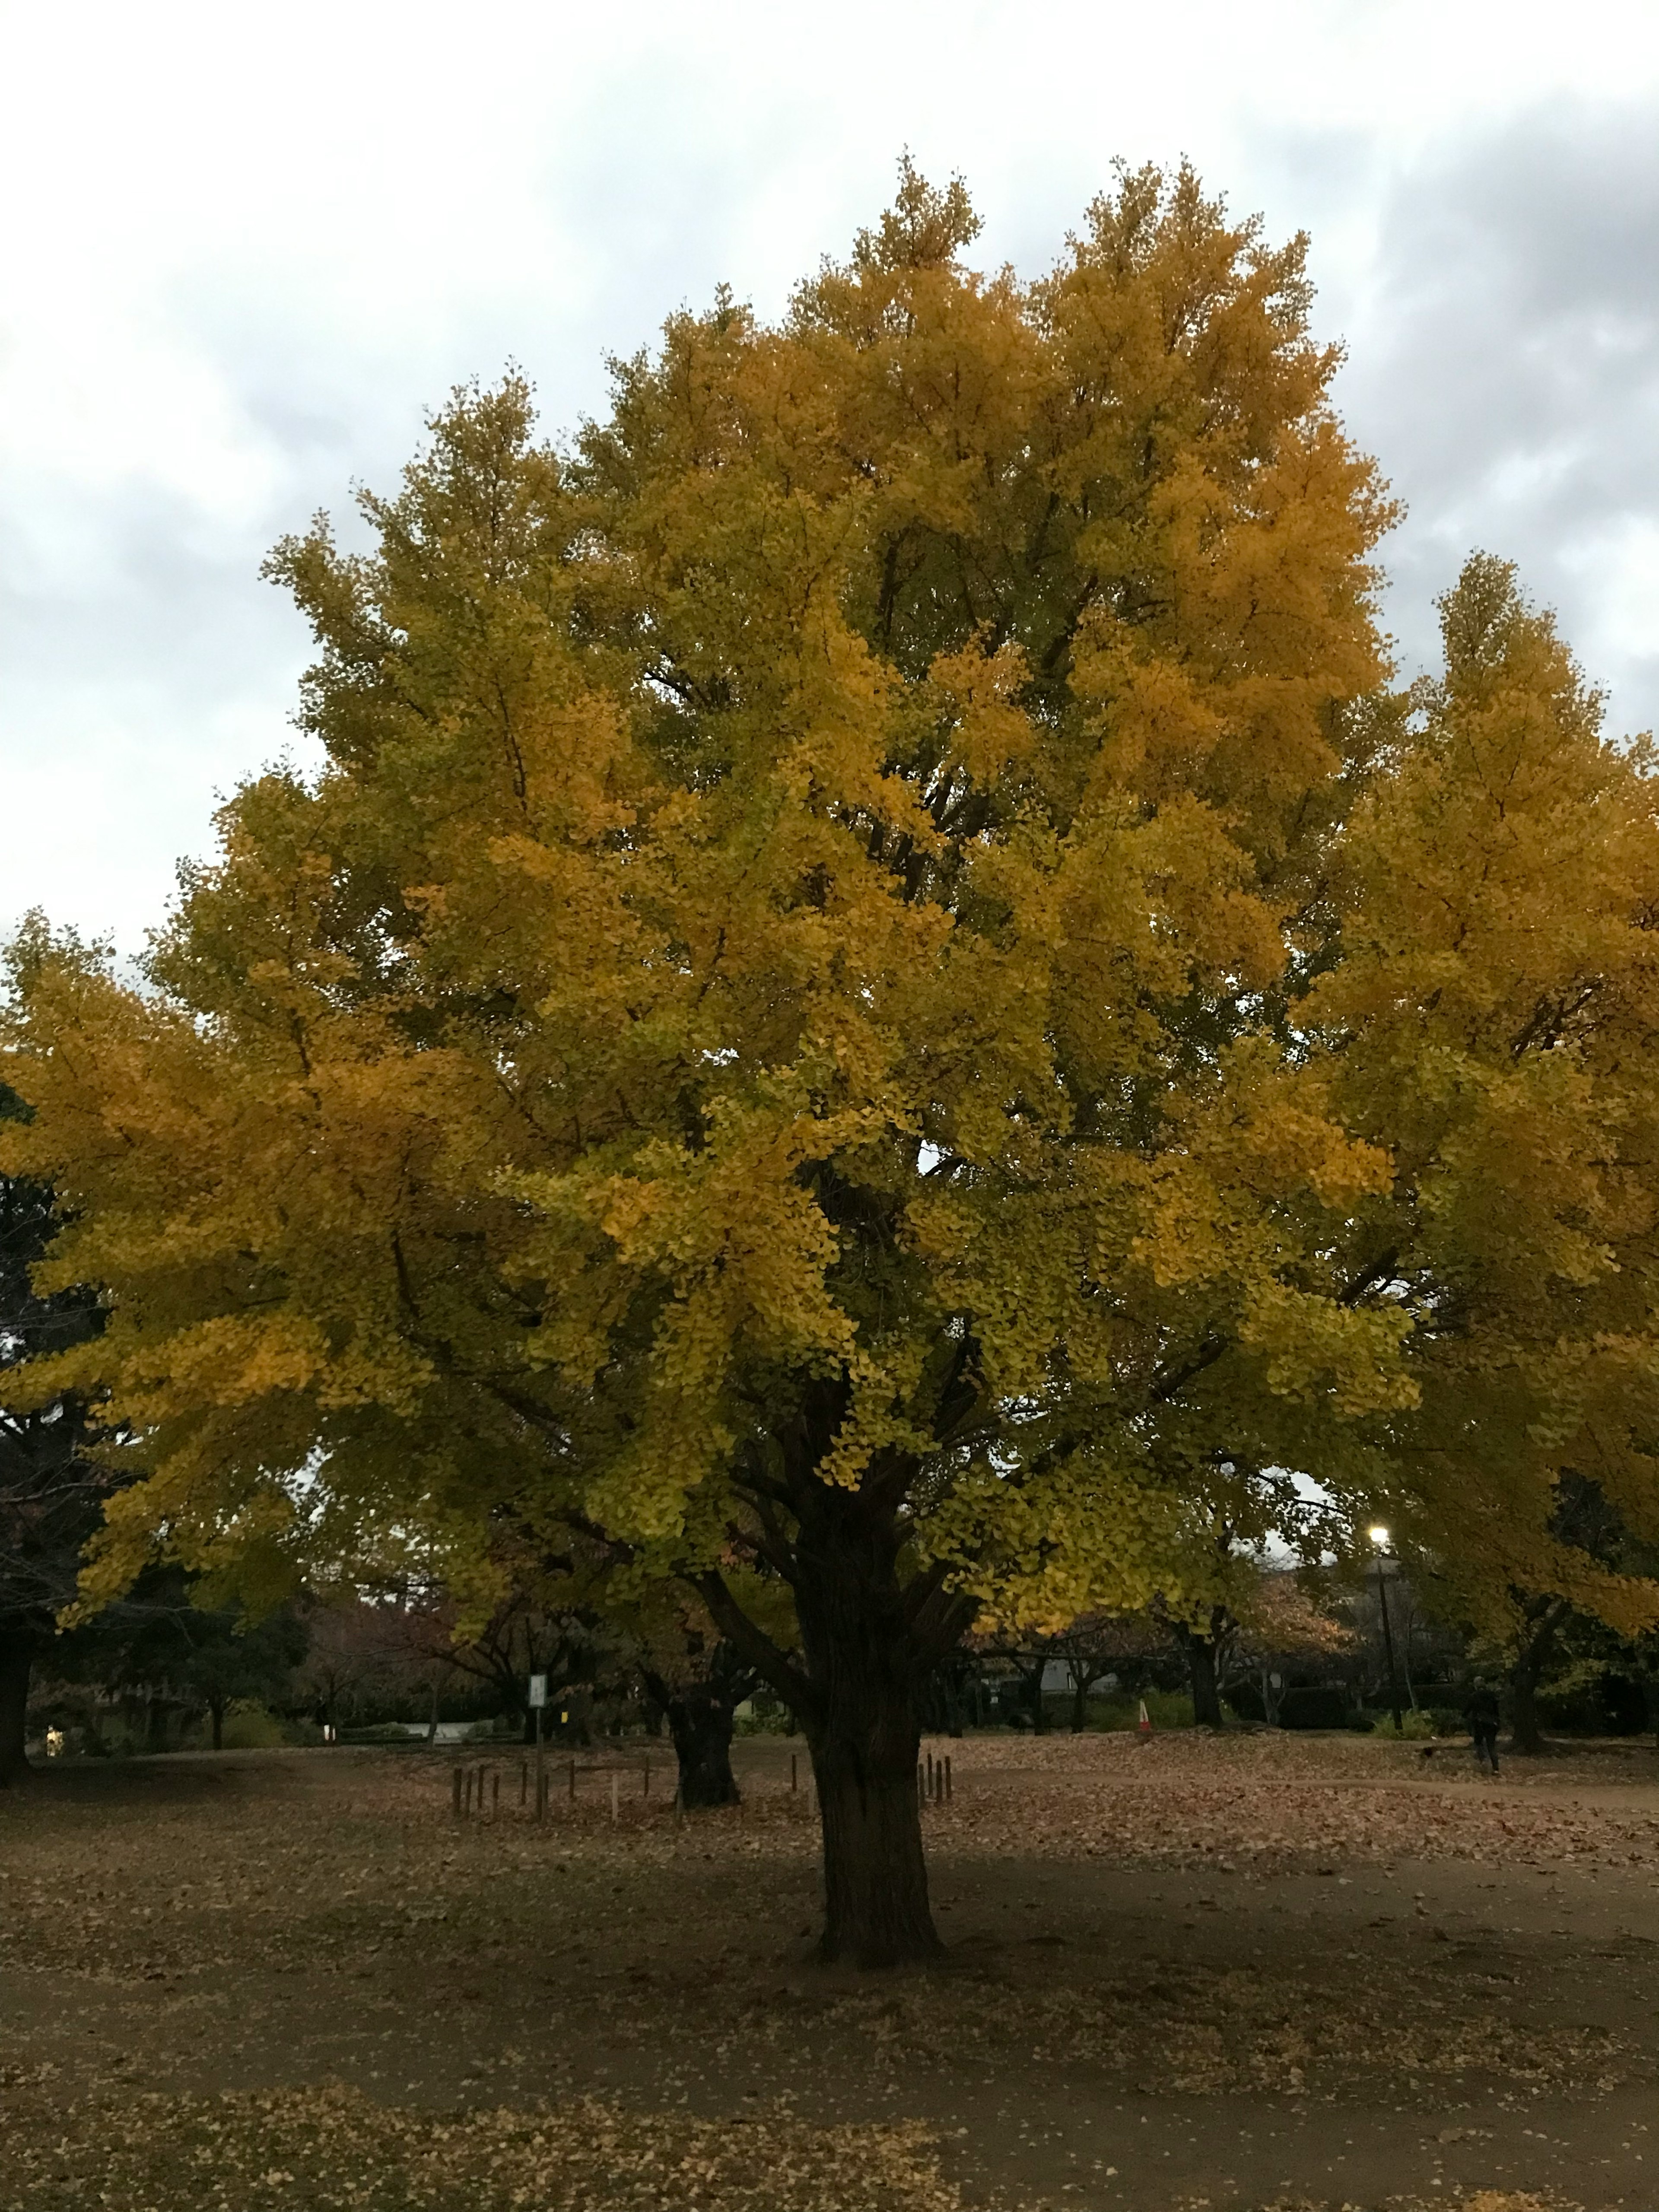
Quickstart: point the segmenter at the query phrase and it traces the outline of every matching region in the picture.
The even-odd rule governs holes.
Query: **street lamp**
[[[1402,1731],[1402,1711],[1391,1626],[1386,1595],[1386,1556],[1390,1534],[1386,1525],[1374,1524],[1367,1532],[1377,1553],[1376,1570],[1380,1612],[1389,1676],[1392,1717],[1397,1735]]]

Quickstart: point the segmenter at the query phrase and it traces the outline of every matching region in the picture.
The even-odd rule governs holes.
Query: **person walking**
[[[1494,1777],[1499,1771],[1497,1742],[1500,1720],[1500,1709],[1497,1692],[1480,1677],[1476,1678],[1466,1701],[1463,1714],[1471,1734],[1474,1755],[1478,1764],[1489,1766]]]

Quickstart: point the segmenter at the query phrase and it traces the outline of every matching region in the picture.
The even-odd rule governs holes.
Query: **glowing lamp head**
[[[1389,1529],[1383,1524],[1374,1524],[1368,1529],[1368,1535],[1374,1547],[1380,1550],[1387,1548],[1389,1538]]]

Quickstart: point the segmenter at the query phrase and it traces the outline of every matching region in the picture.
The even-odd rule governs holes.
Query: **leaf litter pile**
[[[5,1808],[0,1862],[0,1972],[51,1977],[64,2030],[43,2074],[41,2041],[0,2033],[0,2124],[27,2155],[0,2173],[0,2212],[97,2203],[134,2212],[275,2206],[690,2212],[952,2212],[956,2164],[914,2125],[845,2125],[905,2112],[905,2094],[925,2077],[977,2098],[994,2082],[1097,2083],[1104,2095],[1340,2099],[1361,2076],[1425,2109],[1462,2110],[1470,2094],[1595,2096],[1648,2078],[1650,2053],[1555,2007],[1529,2010],[1516,1959],[1393,1936],[1384,1976],[1364,1949],[1284,1937],[1245,1953],[1220,1941],[1275,1881],[1438,1860],[1482,1870],[1617,1869],[1651,1896],[1659,1832],[1649,1780],[1653,1753],[1555,1768],[1556,1788],[1485,1790],[1455,1766],[1425,1776],[1413,1746],[1169,1736],[1158,1741],[978,1738],[933,1747],[953,1759],[952,1802],[927,1808],[928,1847],[951,1961],[944,1972],[872,1981],[807,1965],[817,1882],[809,1794],[787,1787],[787,1754],[748,1747],[744,1808],[680,1824],[633,1761],[596,1759],[544,1828],[518,1814],[515,1752],[503,1756],[500,1817],[453,1819],[447,1763],[412,1753],[256,1754],[202,1767],[193,1794],[105,1778]],[[1086,1886],[1156,1896],[1173,1880],[1187,1899],[1128,1929]],[[347,2019],[386,2069],[354,2079],[329,2034]],[[108,2021],[80,2034],[63,1992],[79,1987]],[[1481,2212],[1522,2212],[1522,2200],[1487,2196]],[[630,1790],[611,1819],[609,1770]],[[422,2059],[425,2046],[454,2056],[448,2075]],[[1046,1884],[1050,1918],[1026,1919]],[[1339,1882],[1303,1882],[1330,1901]]]

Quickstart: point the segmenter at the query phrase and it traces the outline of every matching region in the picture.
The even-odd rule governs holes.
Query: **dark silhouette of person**
[[[1494,1776],[1499,1771],[1497,1743],[1501,1717],[1497,1692],[1481,1678],[1476,1678],[1464,1705],[1464,1716],[1471,1734],[1476,1762],[1488,1766]]]

